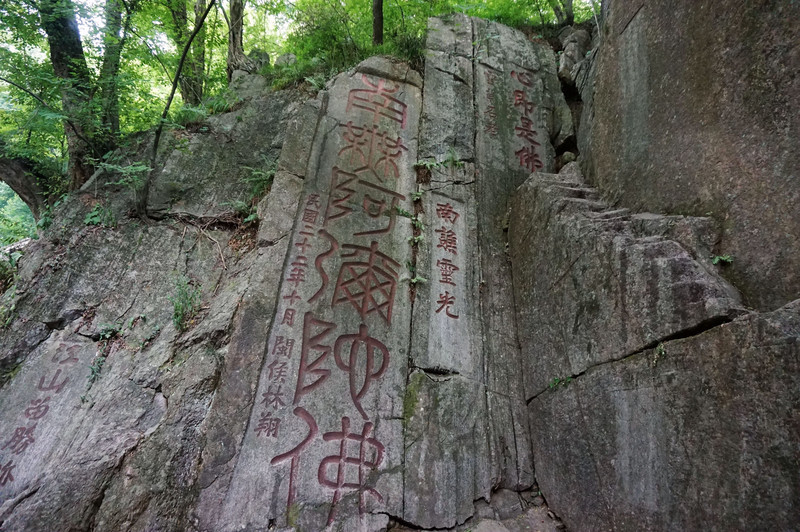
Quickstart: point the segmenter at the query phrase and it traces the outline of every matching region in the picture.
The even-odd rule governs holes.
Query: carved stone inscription
[[[0,428],[0,502],[14,493],[20,481],[24,487],[27,478],[37,474],[36,469],[40,459],[36,454],[47,448],[53,445],[52,435],[40,442],[41,433],[53,433],[53,424],[59,425],[63,419],[63,408],[76,384],[75,372],[80,370],[80,358],[92,346],[85,342],[71,342],[56,337],[41,346],[41,354],[35,363],[22,369],[23,374],[13,383],[21,388],[14,396],[21,398],[16,405],[4,405],[3,418]]]
[[[260,501],[272,510],[257,516],[240,502],[230,501],[227,510],[246,525],[263,525],[265,520],[288,519],[300,509],[304,525],[317,530],[335,522],[362,523],[376,510],[400,506],[402,481],[398,473],[383,473],[402,462],[402,388],[405,382],[410,314],[407,283],[402,283],[410,257],[410,223],[397,213],[410,207],[419,110],[419,89],[401,83],[358,72],[351,77],[340,76],[330,91],[326,135],[318,134],[315,143],[321,143],[316,175],[309,177],[297,218],[259,387],[234,485],[249,478],[264,489]],[[446,235],[443,245],[454,251],[455,239]]]

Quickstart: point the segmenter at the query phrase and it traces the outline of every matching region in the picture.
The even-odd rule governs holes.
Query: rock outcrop
[[[606,18],[594,85],[591,155],[583,160],[586,176],[607,194],[637,209],[712,217],[722,227],[721,240],[714,253],[734,257],[726,275],[743,294],[746,304],[771,311],[796,298],[800,290],[800,187],[798,180],[800,124],[800,50],[795,43],[800,42],[800,6],[797,2],[681,0],[674,2],[646,2],[642,0],[605,0]]]
[[[768,314],[748,312],[742,308],[735,290],[718,274],[720,267],[707,258],[717,237],[710,219],[637,213],[609,207],[574,171],[559,175],[534,174],[513,198],[509,236],[536,478],[548,502],[572,530],[720,530],[791,529],[798,521],[798,467],[800,364],[800,301]]]
[[[531,172],[554,169],[555,148],[575,135],[561,90],[553,50],[499,24],[456,16],[432,20],[424,79],[405,64],[376,56],[334,79],[317,98],[301,105],[288,93],[265,94],[257,77],[239,76],[234,85],[245,99],[235,110],[174,135],[151,189],[147,210],[161,221],[143,227],[125,216],[131,199],[100,175],[58,213],[61,224],[28,251],[18,285],[17,318],[2,344],[7,383],[2,390],[0,518],[2,529],[49,528],[112,530],[376,530],[404,526],[444,529],[465,525],[515,530],[530,524],[555,529],[536,487],[505,240],[508,199]],[[264,174],[280,152],[271,190],[258,207],[259,229],[238,222],[231,208],[246,201],[248,184]],[[107,227],[80,227],[87,210],[101,208]]]
[[[651,41],[645,30],[662,8],[639,2],[614,2],[600,46],[581,30],[564,31],[565,56],[500,24],[458,15],[430,20],[424,73],[387,57],[373,57],[333,79],[311,100],[293,91],[270,92],[261,77],[243,74],[231,85],[242,97],[230,111],[171,133],[160,154],[148,200],[149,223],[130,217],[135,200],[117,177],[100,173],[56,210],[56,222],[23,255],[16,284],[4,297],[3,316],[15,316],[0,338],[0,530],[228,531],[539,530],[792,530],[800,520],[800,349],[800,299],[764,313],[752,310],[753,286],[784,275],[763,272],[740,282],[756,266],[739,247],[748,233],[704,211],[687,217],[671,209],[702,180],[676,173],[683,187],[667,200],[651,186],[664,172],[640,173],[641,191],[630,184],[641,160],[620,158],[616,143],[652,146],[652,164],[679,165],[669,151],[658,151],[661,129],[621,141],[613,135],[639,132],[642,107],[618,109],[613,91],[615,54],[645,65],[632,46]],[[763,306],[798,297],[791,274],[764,288]],[[733,187],[749,200],[735,204],[749,228],[755,227],[754,185],[741,179]],[[561,84],[582,98],[581,129],[577,132]],[[624,81],[631,92],[660,71],[656,67]],[[120,154],[120,166],[136,163],[147,148],[144,136],[139,152]],[[588,178],[563,155],[577,148]],[[791,209],[792,188],[779,203],[778,219]],[[739,270],[720,263],[720,253],[731,250]],[[782,236],[752,247],[772,252]]]

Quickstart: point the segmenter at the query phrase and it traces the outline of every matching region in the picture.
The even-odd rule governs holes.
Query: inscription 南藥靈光
[[[436,203],[436,216],[441,220],[442,226],[434,231],[439,235],[436,247],[448,255],[458,255],[458,237],[454,226],[460,215],[450,203]],[[461,270],[449,256],[442,256],[437,259],[435,264],[439,271],[438,283],[457,287],[456,273]],[[460,318],[455,312],[456,296],[445,289],[444,293],[439,293],[435,313],[440,313],[444,311],[444,315],[452,319]]]

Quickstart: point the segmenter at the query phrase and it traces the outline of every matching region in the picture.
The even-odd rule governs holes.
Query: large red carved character
[[[393,96],[400,88],[399,83],[391,87],[387,85],[387,80],[379,78],[377,83],[372,83],[366,74],[362,74],[362,80],[368,89],[353,89],[349,92],[346,112],[350,112],[352,108],[359,108],[372,113],[373,123],[377,124],[379,117],[383,116],[399,123],[404,130],[406,123],[406,111],[407,105]]]
[[[342,335],[338,338],[334,347],[334,355],[337,366],[349,374],[349,381],[351,398],[364,419],[369,419],[361,404],[361,399],[368,391],[371,381],[379,379],[386,371],[389,361],[389,351],[383,343],[376,339],[369,336],[367,326],[363,324],[359,327],[359,334]],[[365,349],[365,360],[362,371],[359,361],[362,344]],[[350,344],[349,357],[344,359],[341,352],[343,346]],[[376,368],[376,355],[380,355],[380,361]],[[363,382],[359,382],[359,375],[363,375]]]
[[[320,367],[332,350],[331,346],[322,343],[327,335],[336,328],[336,324],[316,319],[311,312],[307,312],[304,317],[303,336],[303,341],[301,349],[301,357],[297,383],[293,404],[297,405],[301,398],[321,385],[330,375],[330,370]],[[313,351],[320,353],[318,357],[312,361],[308,360]],[[307,377],[316,378],[310,383],[306,384]]]
[[[296,407],[293,412],[295,416],[299,417],[308,425],[309,433],[299,444],[289,451],[285,453],[275,456],[271,461],[271,465],[275,465],[284,461],[290,460],[289,492],[288,495],[287,508],[291,507],[296,497],[296,478],[300,454],[310,443],[318,433],[318,428],[315,420],[306,410],[300,407]]]
[[[343,248],[353,251],[341,254],[344,259],[356,258],[366,254],[366,258],[362,260],[354,260],[343,262],[337,281],[332,302],[332,306],[342,303],[350,303],[359,313],[362,319],[374,312],[381,316],[387,324],[391,324],[391,318],[398,277],[397,269],[401,265],[378,250],[378,245],[376,241],[372,241],[370,247],[345,244]]]
[[[382,462],[385,449],[383,444],[376,439],[370,436],[374,423],[366,422],[361,433],[351,433],[350,428],[350,421],[349,417],[342,417],[342,432],[329,432],[322,435],[325,441],[340,441],[338,454],[325,457],[321,462],[318,471],[318,482],[323,486],[334,489],[334,494],[328,520],[328,526],[333,522],[337,503],[341,498],[343,489],[357,490],[359,494],[359,515],[363,516],[366,512],[366,495],[368,494],[383,502],[383,498],[375,489],[366,487],[367,477],[371,469],[376,469]],[[349,468],[357,468],[357,482],[347,482],[346,473]],[[348,453],[348,445],[350,441],[358,443],[357,452],[354,457]],[[331,476],[331,467],[333,472]]]
[[[351,171],[358,174],[367,172],[383,182],[385,177],[399,178],[399,171],[397,161],[402,152],[408,150],[400,137],[391,139],[386,131],[379,132],[377,125],[360,127],[354,126],[351,120],[347,124],[340,126],[344,129],[342,133],[342,138],[345,142],[345,146],[338,152],[338,156],[347,155],[339,159]]]

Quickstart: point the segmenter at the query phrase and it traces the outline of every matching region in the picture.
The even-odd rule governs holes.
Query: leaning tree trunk
[[[383,14],[383,0],[373,0],[372,4],[373,26],[373,45],[379,45],[383,44],[383,33],[384,29],[383,25],[384,21]]]
[[[35,173],[33,166],[30,162],[22,159],[10,159],[0,157],[0,180],[6,183],[20,198],[30,209],[37,222],[47,207],[47,199],[44,194],[42,187],[39,186],[39,182],[42,178]]]
[[[38,4],[42,27],[47,35],[51,60],[55,75],[64,81],[61,92],[63,111],[68,118],[64,124],[68,145],[70,189],[75,190],[88,180],[94,169],[89,159],[97,155],[93,141],[91,98],[91,79],[83,51],[75,15],[75,7],[71,0],[43,0]]]
[[[243,45],[243,29],[244,7],[244,0],[230,0],[230,15],[228,21],[229,25],[228,44],[227,71],[228,82],[231,82],[234,70],[242,70],[250,72],[254,69],[254,63],[244,54]]]

